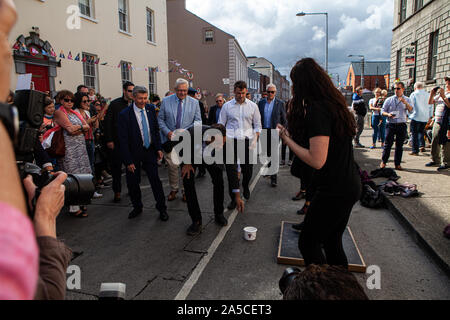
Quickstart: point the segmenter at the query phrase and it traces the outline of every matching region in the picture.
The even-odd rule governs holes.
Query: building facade
[[[346,82],[346,87],[351,88],[354,92],[358,86],[361,86],[362,82],[362,76],[364,73],[364,89],[371,91],[378,87],[378,88],[385,89],[389,87],[390,61],[364,61],[364,71],[363,69],[363,65],[361,61],[355,61],[351,63],[348,72]]]
[[[167,0],[168,37],[169,59],[175,63],[170,74],[171,89],[177,78],[184,78],[190,81],[191,85],[202,92],[208,105],[214,105],[216,93],[223,93],[227,98],[233,95],[234,83],[239,80],[248,81],[247,58],[235,37],[221,30],[187,10],[185,0]]]
[[[444,77],[450,75],[450,1],[446,0],[396,0],[394,8],[394,21],[393,36],[391,50],[391,87],[396,79],[404,82],[408,87],[419,81],[424,82],[428,90],[444,84]]]
[[[250,68],[248,68],[248,85],[247,83],[249,94],[250,92],[252,96],[252,100],[255,102],[259,101],[261,99],[260,84],[260,74],[256,71]]]
[[[123,81],[129,80],[138,85],[147,87],[151,93],[162,95],[169,89],[166,5],[165,0],[143,0],[139,1],[119,0],[45,0],[15,0],[18,13],[18,21],[10,35],[11,46],[15,46],[14,55],[14,68],[11,81],[14,87],[20,74],[31,73],[35,89],[54,93],[63,89],[75,90],[78,85],[83,84],[94,88],[106,98],[115,98],[121,95]]]

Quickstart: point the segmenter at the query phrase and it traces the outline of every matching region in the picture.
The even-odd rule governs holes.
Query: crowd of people
[[[445,77],[445,88],[436,87],[429,92],[425,90],[425,85],[421,82],[414,83],[414,91],[408,98],[405,94],[405,85],[401,82],[396,82],[394,87],[395,93],[392,97],[387,97],[387,91],[376,88],[373,93],[375,97],[369,100],[369,109],[372,113],[371,124],[373,131],[371,149],[376,149],[377,142],[380,142],[383,153],[380,168],[385,168],[389,160],[392,147],[395,141],[394,165],[396,170],[404,170],[401,166],[404,144],[409,143],[412,149],[409,155],[416,156],[426,152],[427,148],[431,148],[431,161],[424,165],[428,167],[437,167],[439,173],[450,168],[450,143],[446,142],[450,139],[449,123],[450,95],[450,77]],[[355,148],[365,148],[360,142],[359,138],[364,129],[364,122],[367,112],[362,88],[358,87],[353,97],[352,107],[357,123],[358,130],[354,143]],[[408,122],[410,123],[408,135]]]

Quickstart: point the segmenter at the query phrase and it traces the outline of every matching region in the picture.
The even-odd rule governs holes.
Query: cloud
[[[298,59],[309,56],[314,58],[320,63],[325,65],[325,15],[320,15],[296,17],[296,13],[304,11],[308,13],[327,12],[329,20],[329,65],[330,73],[339,73],[341,80],[345,78],[350,63],[349,54],[364,54],[367,60],[389,60],[394,10],[392,0],[379,0],[375,5],[373,0],[336,0],[331,3],[327,0],[286,0],[280,1],[258,0],[186,0],[187,9],[225,31],[235,36],[248,56],[262,56],[273,62],[282,73],[288,75],[291,68]]]

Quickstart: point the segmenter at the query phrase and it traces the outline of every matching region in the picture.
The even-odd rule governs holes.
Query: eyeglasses
[[[275,94],[277,92],[275,91],[267,91],[267,93],[271,94]]]
[[[402,90],[404,88],[398,87],[396,87],[395,90]]]
[[[68,103],[72,103],[75,101],[73,99],[69,99],[65,98],[64,100],[63,98],[64,102]]]
[[[128,93],[133,93],[133,90],[127,90]]]

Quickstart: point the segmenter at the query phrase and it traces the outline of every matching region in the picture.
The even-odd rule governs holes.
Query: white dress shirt
[[[144,110],[144,116],[147,123],[148,128],[149,132],[149,141],[151,144],[151,139],[150,124],[147,116],[147,112],[145,108],[143,109],[138,108],[135,103],[133,103],[133,107],[140,130],[143,143],[143,146],[145,142],[142,121],[142,115],[141,110]]]
[[[241,140],[246,138],[253,139],[256,133],[260,133],[262,128],[260,111],[258,107],[255,103],[248,99],[242,104],[237,103],[235,99],[234,99],[223,105],[220,115],[218,123],[224,125],[227,130],[227,137]]]

